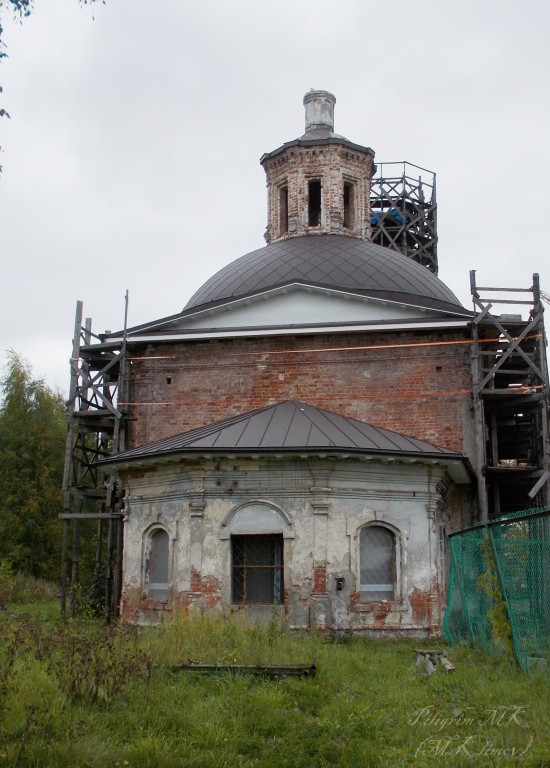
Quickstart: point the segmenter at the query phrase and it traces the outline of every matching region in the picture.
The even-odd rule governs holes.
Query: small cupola
[[[320,137],[314,135],[324,132],[332,134],[334,130],[334,107],[336,100],[334,95],[326,91],[318,91],[311,89],[304,97],[303,101],[305,108],[305,128],[306,132],[303,138],[307,137],[312,139]]]
[[[284,144],[273,152],[264,154],[260,161],[266,173],[268,194],[268,223],[265,237],[268,243],[291,237],[332,233],[370,240],[370,199],[371,181],[375,170],[373,149],[352,143],[344,137],[334,133],[334,107],[337,99],[329,91],[311,89],[304,97],[305,117],[305,133],[299,138]]]

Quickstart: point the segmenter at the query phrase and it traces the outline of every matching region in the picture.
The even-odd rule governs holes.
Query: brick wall
[[[345,146],[335,145],[322,145],[314,148],[295,147],[263,162],[267,178],[268,200],[268,219],[266,238],[268,243],[281,238],[279,189],[285,185],[288,190],[288,231],[282,236],[307,234],[313,232],[336,233],[366,238],[370,237],[370,187],[374,168],[373,155],[369,152],[355,151]],[[308,181],[312,179],[321,179],[322,193],[322,213],[320,226],[312,228],[308,226]],[[343,188],[344,180],[352,183],[354,188],[353,201],[354,212],[352,229],[344,229],[344,209]]]
[[[153,345],[139,353],[132,350],[131,445],[139,445],[287,399],[299,400],[458,451],[465,451],[467,433],[473,430],[469,352],[468,335],[454,331],[414,331],[216,340]],[[372,347],[368,349],[344,349],[359,346]],[[459,342],[438,346],[436,342]]]

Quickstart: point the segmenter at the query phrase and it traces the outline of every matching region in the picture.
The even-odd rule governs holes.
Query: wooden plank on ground
[[[235,674],[252,674],[272,678],[279,678],[291,676],[298,677],[313,677],[316,673],[316,664],[300,665],[256,665],[234,664],[213,664],[193,662],[187,663],[172,665],[159,665],[155,668],[164,668],[173,671],[187,671],[196,672],[204,674],[214,674],[222,672],[229,672]]]

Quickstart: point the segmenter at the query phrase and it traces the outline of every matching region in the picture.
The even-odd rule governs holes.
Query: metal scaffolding
[[[127,415],[124,409],[117,406],[118,401],[128,401],[129,378],[126,357],[126,332],[121,342],[115,345],[106,344],[92,332],[91,318],[82,323],[83,303],[77,302],[71,362],[70,392],[67,404],[67,435],[63,486],[64,494],[62,566],[61,583],[61,614],[75,616],[81,587],[80,578],[82,550],[81,541],[95,542],[95,552],[86,556],[94,561],[86,564],[93,571],[91,593],[84,597],[103,612],[107,620],[118,614],[119,605],[122,547],[122,530],[121,495],[115,476],[97,467],[95,463],[100,459],[122,450],[126,447]],[[126,316],[128,298],[126,294]]]
[[[371,188],[371,221],[373,242],[397,251],[426,267],[436,275],[438,271],[437,252],[437,223],[436,178],[435,173],[402,160],[402,162],[379,163]]]
[[[481,519],[493,518],[514,511],[536,506],[547,506],[550,502],[549,384],[545,345],[544,313],[538,274],[534,274],[531,288],[492,288],[476,285],[475,270],[470,275],[472,297],[476,314],[473,321],[473,346],[474,406],[476,410],[477,437],[476,441]],[[506,310],[530,307],[528,316],[525,320],[521,314],[494,313],[501,305]]]

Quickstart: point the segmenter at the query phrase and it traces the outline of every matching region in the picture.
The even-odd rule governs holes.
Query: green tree
[[[66,428],[64,403],[60,395],[53,392],[42,380],[34,379],[29,364],[11,350],[1,386],[3,398],[0,411],[0,559],[4,558],[18,571],[49,579],[57,578],[59,572],[61,525],[57,515],[63,510],[62,484]]]

